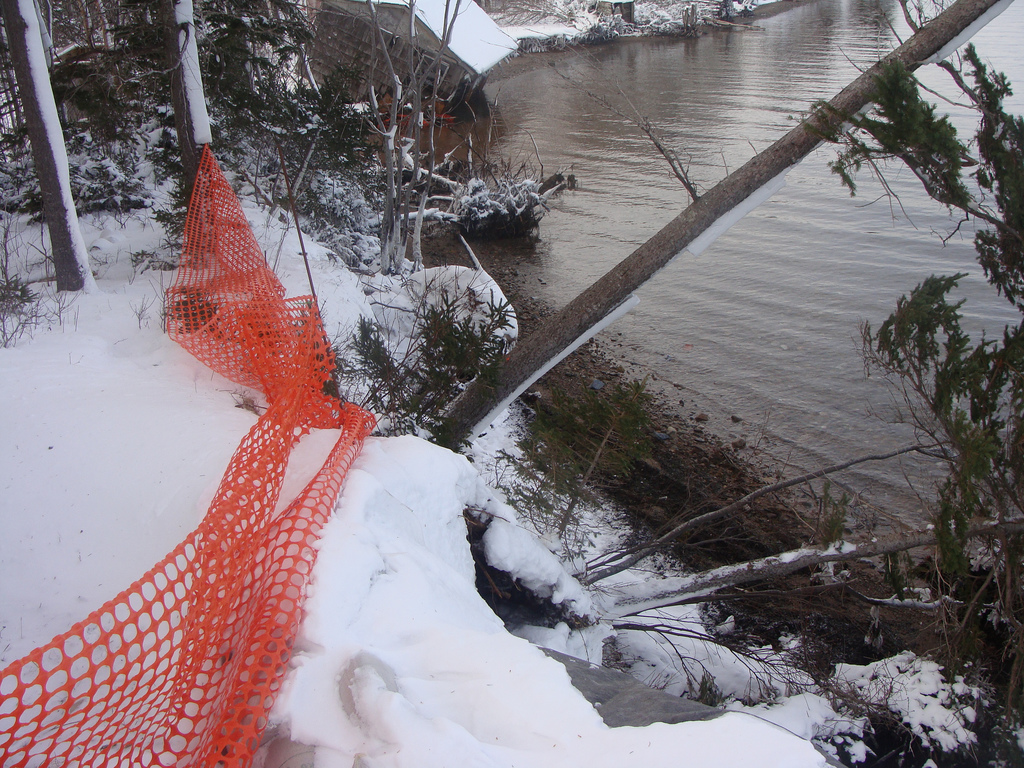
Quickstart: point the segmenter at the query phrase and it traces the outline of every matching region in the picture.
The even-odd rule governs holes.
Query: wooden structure
[[[403,80],[409,75],[411,53],[412,68],[419,74],[432,65],[442,47],[447,25],[450,29],[450,39],[441,52],[439,97],[453,101],[465,99],[483,86],[487,71],[516,48],[515,42],[508,38],[473,0],[373,0],[375,12],[386,41],[389,56]],[[321,81],[342,66],[358,74],[353,96],[364,99],[371,85],[381,92],[390,88],[391,82],[366,0],[321,0],[315,23],[315,34],[310,63],[314,77]],[[415,44],[410,41],[410,12],[415,14]]]
[[[634,23],[634,0],[599,0],[595,5],[595,11],[602,16],[620,16],[626,22],[631,24]]]

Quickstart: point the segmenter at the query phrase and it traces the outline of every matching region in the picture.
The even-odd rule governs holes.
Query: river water
[[[997,331],[1014,316],[986,285],[975,262],[970,232],[940,242],[956,225],[904,171],[888,170],[901,204],[879,198],[882,189],[865,174],[858,196],[853,199],[826,167],[835,150],[820,149],[789,174],[786,187],[697,257],[684,253],[639,292],[640,306],[601,337],[637,371],[654,374],[656,390],[689,414],[707,413],[710,429],[727,441],[742,437],[793,473],[909,443],[912,431],[891,424],[892,399],[882,380],[865,377],[858,336],[862,322],[881,323],[898,298],[931,273],[970,272],[962,286],[970,328]],[[895,1],[885,0],[812,0],[753,22],[751,29],[712,33],[695,40],[653,39],[626,40],[582,50],[520,57],[493,74],[488,90],[504,123],[500,149],[505,157],[575,173],[580,187],[555,199],[534,243],[519,255],[521,278],[536,296],[560,307],[685,208],[687,196],[647,139],[632,125],[583,91],[587,89],[626,113],[632,108],[652,121],[689,166],[693,177],[705,189],[782,135],[817,99],[828,98],[895,44],[906,29]],[[910,461],[865,466],[842,477],[878,508],[911,519],[920,516],[935,479],[926,465]],[[974,40],[983,55],[1024,90],[1024,2],[1016,2]],[[952,93],[935,67],[924,81]],[[965,111],[950,108],[966,130]],[[1024,102],[1018,95],[1011,104],[1018,114]]]

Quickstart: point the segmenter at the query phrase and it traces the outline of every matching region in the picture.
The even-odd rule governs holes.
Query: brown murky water
[[[684,254],[639,293],[641,306],[603,336],[626,359],[657,376],[661,390],[684,403],[687,411],[709,413],[713,430],[761,444],[796,471],[903,445],[913,437],[909,429],[888,424],[892,400],[882,381],[865,378],[858,339],[861,322],[881,322],[901,296],[930,273],[970,272],[963,286],[971,328],[996,330],[1014,315],[986,288],[967,232],[943,246],[938,236],[955,228],[943,209],[928,199],[906,172],[893,168],[889,179],[901,197],[902,209],[879,197],[880,189],[865,178],[861,194],[852,200],[826,166],[834,153],[823,148],[789,174],[786,187],[697,257]],[[794,118],[818,99],[831,97],[865,65],[890,49],[903,20],[892,0],[817,0],[755,22],[757,29],[707,35],[697,40],[633,39],[595,48],[519,58],[494,75],[488,88],[504,123],[499,149],[514,162],[542,160],[545,175],[559,168],[575,173],[581,186],[557,199],[520,267],[523,278],[546,301],[560,306],[685,208],[686,194],[640,131],[584,93],[584,87],[628,111],[630,104],[656,124],[706,188],[792,127]],[[884,508],[915,517],[921,504],[903,480],[908,471],[926,495],[931,487],[927,468],[908,462],[847,473],[843,478]],[[1024,91],[1024,62],[1017,50],[1024,37],[1024,2],[1017,2],[975,40],[980,49]],[[943,86],[943,76],[937,71],[924,75],[928,84]]]

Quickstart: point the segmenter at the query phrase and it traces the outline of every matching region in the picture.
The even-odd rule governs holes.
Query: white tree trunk
[[[181,182],[185,192],[190,197],[198,169],[202,146],[211,143],[212,136],[200,71],[192,0],[161,0],[160,8],[163,16],[165,49],[171,84],[171,98],[183,167]]]
[[[174,7],[175,20],[178,30],[178,44],[180,52],[182,81],[185,93],[188,110],[192,125],[192,140],[197,147],[212,143],[212,135],[201,74],[194,18],[194,9],[192,0],[176,0]]]
[[[43,209],[49,233],[58,290],[96,290],[96,284],[89,267],[88,255],[71,191],[67,153],[46,63],[46,54],[39,12],[33,0],[2,0],[2,9],[17,85],[43,200]]]

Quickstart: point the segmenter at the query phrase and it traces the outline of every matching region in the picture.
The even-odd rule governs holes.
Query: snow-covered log
[[[171,82],[171,98],[182,159],[184,188],[190,194],[198,168],[202,145],[211,143],[212,137],[200,69],[192,0],[162,0],[161,10],[165,17],[164,22],[165,43]]]
[[[934,528],[909,534],[874,540],[860,544],[841,542],[825,547],[807,547],[751,561],[724,566],[685,577],[669,592],[654,595],[632,603],[620,603],[609,617],[618,618],[677,604],[697,597],[710,595],[719,590],[782,577],[804,569],[831,563],[846,562],[932,546],[937,543],[938,536]],[[986,523],[974,527],[967,532],[967,538],[971,539],[998,536],[1002,534],[1019,534],[1024,528],[1024,520],[1002,523]]]
[[[455,196],[452,212],[457,219],[460,228],[465,235],[476,238],[520,236],[535,228],[544,211],[544,199],[536,182],[531,180],[498,180],[495,189],[491,190],[483,179],[473,178]]]

